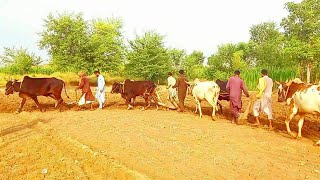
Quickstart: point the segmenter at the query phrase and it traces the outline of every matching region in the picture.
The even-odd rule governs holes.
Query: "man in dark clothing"
[[[185,111],[184,106],[184,101],[186,97],[186,94],[188,85],[187,83],[188,81],[185,75],[184,76],[184,71],[182,70],[180,70],[179,73],[180,74],[178,78],[177,79],[176,85],[174,86],[173,87],[173,88],[177,88],[178,90],[179,107],[178,112],[183,112]]]
[[[240,77],[240,72],[241,71],[237,70],[234,72],[234,76],[229,79],[226,87],[230,97],[230,108],[232,116],[232,123],[235,123],[236,120],[238,124],[240,122],[238,122],[240,115],[240,111],[242,107],[242,102],[241,97],[242,99],[242,93],[244,93],[248,98],[249,96],[249,94],[246,86],[244,82]]]

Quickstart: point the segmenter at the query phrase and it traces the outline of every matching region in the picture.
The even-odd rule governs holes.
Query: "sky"
[[[226,43],[235,43],[249,40],[249,29],[253,25],[268,21],[280,22],[282,18],[286,16],[287,12],[284,8],[284,4],[289,1],[298,2],[302,0],[192,0],[93,0],[0,0],[0,54],[3,54],[3,47],[20,47],[27,48],[29,52],[33,52],[41,56],[45,59],[49,59],[45,50],[39,50],[38,43],[41,37],[37,34],[42,31],[44,22],[49,13],[57,14],[66,12],[83,13],[85,19],[89,20],[97,18],[102,18],[118,17],[122,19],[124,23],[123,32],[125,39],[133,39],[136,34],[140,35],[149,30],[153,30],[165,36],[165,42],[168,47],[172,47],[184,49],[189,53],[195,50],[202,51],[207,57],[216,52],[217,46]]]

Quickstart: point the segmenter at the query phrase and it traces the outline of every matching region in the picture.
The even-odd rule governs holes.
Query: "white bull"
[[[301,80],[299,81],[295,80],[284,84],[279,84],[279,95],[283,95],[285,97],[279,100],[284,100],[286,101],[289,106],[290,104],[289,112],[286,120],[285,123],[289,134],[294,137],[300,138],[302,137],[301,132],[305,117],[306,114],[311,114],[320,115],[320,85],[314,85],[304,84]],[[298,135],[296,136],[291,130],[289,125],[290,121],[297,115],[301,115],[298,124]],[[320,141],[319,141],[315,144],[320,145]]]
[[[199,82],[199,80],[195,80],[194,86],[192,90],[192,94],[195,100],[196,104],[196,108],[195,113],[197,113],[198,108],[200,117],[202,117],[201,102],[202,101],[206,100],[213,108],[212,115],[212,119],[214,119],[215,113],[215,112],[217,109],[218,95],[219,97],[220,88],[215,82],[211,81],[203,82]],[[190,84],[192,83],[187,83]]]

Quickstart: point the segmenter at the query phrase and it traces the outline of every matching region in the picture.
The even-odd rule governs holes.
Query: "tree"
[[[247,68],[250,62],[250,58],[249,47],[247,43],[241,42],[237,44],[223,44],[219,46],[218,47],[218,52],[214,54],[211,55],[208,59],[208,65],[206,75],[209,79],[226,79],[228,76],[230,74],[236,69],[242,70]]]
[[[113,19],[101,20],[97,20],[93,21],[93,32],[90,38],[90,45],[93,50],[92,56],[94,64],[93,66],[105,72],[108,72],[112,74],[118,74],[121,64],[123,64],[124,50],[125,49],[121,32],[122,24],[120,19],[111,18]]]
[[[157,33],[151,31],[146,33],[142,36],[138,36],[138,34],[134,40],[129,41],[130,47],[127,54],[127,62],[125,65],[125,71],[128,76],[138,77],[147,80],[151,80],[155,81],[161,79],[165,79],[167,72],[173,70],[167,50],[164,45],[163,41],[164,37]]]
[[[181,50],[176,48],[172,48],[174,49],[169,49],[168,52],[169,57],[174,71],[177,72],[181,69],[183,69],[183,64],[185,60],[186,54],[185,50]]]
[[[283,37],[282,33],[278,30],[276,23],[272,22],[266,22],[256,25],[252,26],[250,29],[250,40],[249,44],[251,52],[252,60],[254,60],[250,63],[252,63],[257,66],[272,66],[285,67],[287,64],[287,59],[285,59],[283,47],[284,43]]]
[[[227,72],[233,71],[232,70],[232,61],[234,52],[236,52],[236,45],[230,43],[228,44],[223,44],[219,46],[218,47],[218,52],[214,54],[211,55],[208,59],[208,63],[209,67],[211,67],[220,71]]]
[[[34,66],[39,65],[41,62],[41,58],[33,53],[28,53],[27,49],[19,48],[20,49],[14,48],[8,48],[6,47],[5,46],[3,55],[0,58],[1,60],[2,58],[2,63],[6,66],[12,68],[12,69],[17,72],[12,72],[14,73],[21,74],[25,74],[29,73],[33,65]]]
[[[183,67],[186,71],[186,75],[191,79],[198,78],[205,78],[205,69],[203,65],[205,58],[203,52],[199,51],[193,51],[192,53],[186,56],[183,63]]]
[[[307,82],[310,82],[310,75],[311,67],[317,63],[317,61],[320,57],[320,0],[305,0],[300,3],[287,2],[285,6],[289,13],[287,17],[282,20],[281,25],[283,27],[286,40],[286,44],[285,49],[288,56],[292,61],[297,61],[301,65],[307,67]]]
[[[61,14],[56,17],[51,14],[50,13],[48,17],[45,21],[44,30],[40,33],[41,37],[39,44],[41,49],[47,49],[51,58],[52,63],[55,67],[61,71],[78,71],[82,69],[91,69],[93,62],[93,53],[89,43],[88,26],[87,22],[83,20],[82,14]]]

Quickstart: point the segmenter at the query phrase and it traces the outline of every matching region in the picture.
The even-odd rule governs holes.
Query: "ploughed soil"
[[[1,88],[0,97],[0,179],[118,179],[263,179],[320,179],[320,147],[313,146],[314,142],[320,139],[320,116],[307,116],[302,132],[303,138],[298,140],[293,138],[286,133],[284,122],[288,106],[278,103],[275,95],[273,104],[275,129],[270,131],[267,127],[266,116],[262,116],[262,126],[256,127],[252,125],[253,119],[251,115],[245,125],[235,125],[230,123],[228,102],[223,102],[223,115],[219,111],[216,115],[216,121],[212,121],[210,116],[212,109],[207,102],[202,102],[203,118],[199,118],[199,114],[194,114],[195,104],[191,96],[186,99],[187,112],[181,113],[161,107],[157,111],[154,105],[142,112],[143,98],[137,98],[137,104],[132,110],[128,110],[119,94],[113,94],[107,93],[107,100],[106,107],[102,110],[89,111],[89,107],[79,108],[70,102],[75,101],[75,92],[71,89],[67,90],[71,99],[64,98],[67,103],[63,107],[61,113],[54,108],[54,99],[42,97],[38,99],[46,111],[41,113],[32,100],[28,100],[21,114],[15,114],[21,100],[17,94],[6,96]],[[297,117],[290,124],[293,131],[297,132]],[[164,90],[160,94],[164,102],[166,96]],[[243,98],[245,108],[249,99]]]

